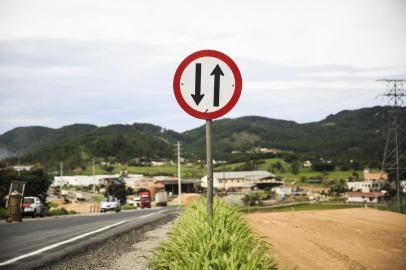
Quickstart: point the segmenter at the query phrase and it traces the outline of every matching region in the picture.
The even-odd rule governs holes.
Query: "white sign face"
[[[241,93],[242,79],[237,66],[229,57],[217,51],[206,50],[197,52],[191,55],[182,62],[175,73],[174,82],[174,91],[178,102],[183,109],[192,116],[203,119],[212,119],[220,117],[232,109],[238,100]]]
[[[225,106],[231,99],[233,95],[235,87],[235,80],[232,72],[225,62],[219,59],[212,57],[202,57],[191,62],[185,69],[181,77],[180,84],[181,93],[184,99],[189,106],[197,111],[204,113],[209,113],[214,112]]]

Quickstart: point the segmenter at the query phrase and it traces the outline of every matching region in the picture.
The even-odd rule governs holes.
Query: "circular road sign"
[[[173,86],[175,96],[180,106],[189,114],[197,118],[204,119],[214,119],[223,116],[233,108],[241,95],[242,83],[241,73],[233,60],[223,53],[213,50],[201,50],[190,55],[183,60],[177,69],[174,77]]]

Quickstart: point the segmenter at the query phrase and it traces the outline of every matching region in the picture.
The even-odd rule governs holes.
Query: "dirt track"
[[[272,213],[256,213],[246,215],[255,231],[273,246],[272,254],[276,257],[281,269],[286,265],[291,269],[296,266],[300,269],[399,269],[406,269],[406,215],[371,209],[352,209],[294,212]]]

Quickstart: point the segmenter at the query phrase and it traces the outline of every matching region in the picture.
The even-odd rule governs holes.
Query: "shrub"
[[[269,246],[259,240],[250,230],[246,221],[241,218],[238,208],[229,206],[219,200],[215,200],[213,210],[213,217],[209,223],[207,212],[207,201],[201,200],[190,205],[175,222],[175,224],[170,234],[170,238],[162,243],[154,252],[151,261],[151,268],[156,270],[171,269],[276,269],[276,266],[272,258],[268,256]]]
[[[7,217],[7,209],[2,207],[0,207],[0,219],[6,219]]]
[[[251,193],[246,193],[242,199],[241,199],[244,203],[246,205],[254,206],[252,205],[260,204],[261,196],[258,192],[249,192]]]
[[[126,210],[137,209],[134,207],[135,206],[127,203],[122,206],[122,210]]]

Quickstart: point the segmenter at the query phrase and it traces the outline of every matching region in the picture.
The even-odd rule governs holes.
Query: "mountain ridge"
[[[389,107],[374,107],[340,111],[335,114],[331,114],[319,121],[300,124],[294,121],[275,119],[262,116],[246,116],[220,119],[213,122],[213,138],[214,152],[216,159],[230,159],[233,151],[245,152],[258,147],[273,148],[316,156],[333,156],[344,159],[350,157],[361,159],[377,159],[382,155],[372,148],[384,145],[384,129],[388,115]],[[112,157],[119,160],[128,161],[135,158],[145,157],[150,158],[173,158],[173,146],[178,140],[183,144],[185,153],[189,159],[204,159],[205,143],[205,130],[204,125],[182,132],[178,132],[148,123],[134,123],[132,124],[115,124],[104,126],[98,126],[90,124],[74,124],[55,129],[38,126],[14,128],[0,136],[0,159],[12,155],[20,157],[28,162],[48,162],[67,159],[72,160],[72,164],[93,157],[103,158]],[[401,128],[405,127],[406,107],[402,107],[400,111]]]

